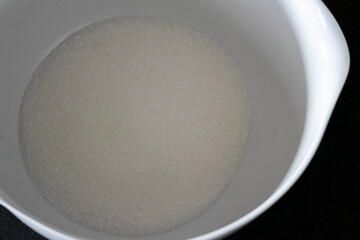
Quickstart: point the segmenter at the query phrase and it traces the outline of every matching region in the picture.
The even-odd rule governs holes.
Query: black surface
[[[359,73],[360,69],[360,50],[359,46],[360,40],[360,16],[360,9],[355,0],[324,0],[342,28],[350,48],[351,62],[350,72],[323,139],[319,148],[308,168],[299,180],[283,198],[261,216],[234,234],[230,236],[225,240],[244,239],[292,239],[327,240],[331,239],[342,240],[360,239],[360,77]],[[0,207],[0,240],[39,240],[45,239],[23,224],[4,208]]]

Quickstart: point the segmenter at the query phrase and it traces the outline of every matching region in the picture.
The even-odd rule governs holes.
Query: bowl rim
[[[321,0],[276,0],[292,27],[301,52],[304,63],[307,82],[317,82],[319,78],[326,79],[329,86],[324,87],[327,91],[310,93],[309,97],[318,98],[308,102],[319,102],[319,104],[314,106],[307,105],[305,125],[299,148],[294,159],[294,162],[283,180],[276,190],[262,203],[257,207],[239,219],[214,231],[190,239],[193,240],[206,240],[224,238],[247,224],[253,220],[268,209],[284,195],[294,184],[299,178],[309,164],[319,145],[334,107],[344,84],[349,70],[350,62],[349,50],[343,34],[339,26],[334,18]],[[71,240],[84,238],[59,229],[42,221],[31,214],[17,204],[0,189],[0,204],[6,208],[27,225],[36,231],[45,236],[57,239]],[[326,46],[326,52],[315,49],[322,49],[322,46]],[[314,68],[314,66],[322,66],[319,68]],[[320,104],[322,110],[319,112]]]

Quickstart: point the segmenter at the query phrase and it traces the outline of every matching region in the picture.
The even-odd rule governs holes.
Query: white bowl
[[[158,0],[74,0],[52,1],[45,0],[27,1],[0,0],[0,203],[37,232],[51,239],[100,239],[109,240],[118,238],[92,231],[72,222],[55,211],[37,192],[30,180],[22,163],[17,140],[17,117],[22,95],[29,79],[36,67],[52,48],[73,31],[97,20],[116,16],[141,15],[164,18],[197,29],[218,43],[237,63],[247,84],[252,112],[252,123],[251,138],[244,161],[234,180],[220,199],[203,215],[179,229],[146,239],[212,239],[221,238],[237,230],[266,210],[290,188],[307,166],[320,142],[333,108],[343,85],[349,68],[349,56],[346,42],[335,20],[320,0],[184,0],[180,1]]]

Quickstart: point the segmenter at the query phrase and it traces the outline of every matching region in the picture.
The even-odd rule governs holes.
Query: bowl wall
[[[116,239],[87,229],[73,223],[59,214],[41,198],[32,184],[22,164],[17,139],[17,117],[23,92],[30,77],[42,59],[60,42],[72,32],[97,20],[118,16],[141,15],[159,17],[185,25],[198,30],[219,44],[234,60],[239,67],[243,78],[247,84],[252,114],[251,135],[244,161],[235,178],[223,195],[207,212],[192,222],[174,231],[145,239],[181,239],[195,237],[220,228],[244,216],[262,203],[276,190],[292,164],[300,142],[304,125],[307,102],[307,88],[303,64],[298,45],[287,19],[277,1],[269,0],[246,1],[242,0],[201,0],[197,1],[137,0],[74,0],[52,1],[45,0],[29,1],[2,0],[0,4],[0,71],[2,75],[0,81],[0,187],[4,202],[13,209],[32,217],[28,219],[17,213],[20,218],[31,226],[49,237],[56,237],[57,233],[52,232],[41,224],[75,236],[96,239]]]

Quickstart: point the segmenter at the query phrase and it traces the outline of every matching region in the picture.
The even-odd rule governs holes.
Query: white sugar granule
[[[125,236],[141,236],[158,234],[178,227],[197,217],[216,201],[229,183],[239,166],[248,134],[249,110],[244,84],[239,76],[238,69],[227,55],[213,43],[197,32],[188,28],[156,19],[125,17],[97,22],[72,34],[52,51],[34,72],[24,95],[19,117],[19,140],[25,166],[42,196],[64,215],[76,222],[92,229],[106,233]]]

